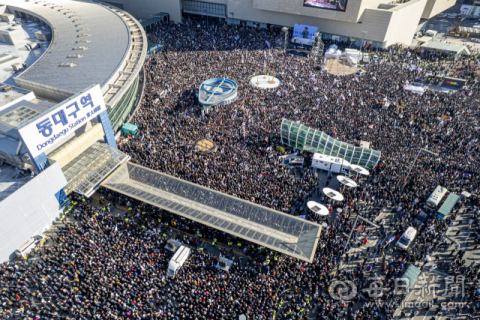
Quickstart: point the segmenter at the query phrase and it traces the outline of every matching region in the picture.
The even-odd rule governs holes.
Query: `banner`
[[[32,156],[35,157],[52,148],[67,138],[72,133],[90,120],[100,115],[106,108],[102,93],[99,84],[81,92],[53,107],[46,113],[28,122],[17,130]]]

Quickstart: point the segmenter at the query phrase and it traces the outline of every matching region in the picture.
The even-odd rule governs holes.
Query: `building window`
[[[205,2],[189,0],[183,0],[183,6],[184,10],[195,12],[197,12],[200,14],[209,14],[217,16],[220,15],[225,16],[226,14],[226,6],[221,4],[214,4]]]

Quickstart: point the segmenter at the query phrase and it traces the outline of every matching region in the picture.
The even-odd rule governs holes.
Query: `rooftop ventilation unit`
[[[75,67],[78,65],[74,63],[62,63],[61,62],[60,67],[71,67],[69,68],[73,67]]]
[[[86,37],[90,36],[90,34],[80,34],[76,37]]]
[[[67,56],[69,57],[67,58],[80,58],[84,57],[84,55],[78,54],[72,54]]]
[[[85,46],[80,46],[73,48],[73,50],[88,50],[89,48]]]
[[[84,39],[86,40],[79,40],[75,42],[79,44],[84,43],[90,43],[91,41],[92,40],[88,40]]]

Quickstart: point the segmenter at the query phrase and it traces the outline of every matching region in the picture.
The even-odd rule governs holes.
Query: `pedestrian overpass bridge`
[[[158,172],[130,162],[123,161],[101,184],[105,188],[112,190],[203,224],[268,248],[305,261],[312,262],[314,257],[321,229],[320,225],[225,194],[163,173]]]

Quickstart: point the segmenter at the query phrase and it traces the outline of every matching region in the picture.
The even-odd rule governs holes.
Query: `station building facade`
[[[240,0],[145,0],[141,1],[129,0],[109,0],[109,3],[120,6],[137,18],[145,20],[153,18],[158,13],[168,13],[171,21],[180,22],[190,14],[206,16],[227,21],[230,24],[243,24],[250,27],[257,23],[260,28],[266,28],[272,25],[292,27],[296,24],[316,26],[323,35],[324,39],[332,39],[340,41],[355,40],[358,46],[365,40],[370,42],[374,47],[386,47],[396,43],[410,44],[419,24],[424,21],[451,7],[455,4],[455,0],[362,0],[358,1],[354,0]],[[331,8],[314,7],[311,3],[318,3],[323,6]]]

